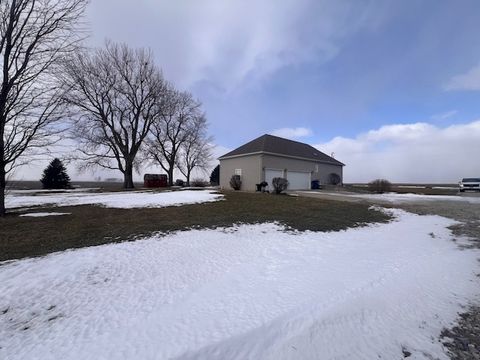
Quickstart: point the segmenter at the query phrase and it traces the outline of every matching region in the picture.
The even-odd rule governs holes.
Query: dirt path
[[[461,223],[451,228],[455,236],[467,236],[469,240],[468,245],[458,245],[463,247],[480,248],[480,203],[474,204],[464,201],[426,201],[417,200],[408,202],[394,203],[387,201],[368,199],[357,197],[353,193],[298,192],[298,196],[303,196],[322,199],[369,203],[389,207],[400,208],[410,212],[422,215],[438,215],[456,220]],[[465,313],[460,314],[457,321],[457,325],[450,329],[446,329],[442,332],[441,339],[445,347],[447,347],[451,359],[474,360],[480,360],[480,299],[477,299],[477,303],[472,305]],[[479,196],[476,194],[469,194],[465,196]]]

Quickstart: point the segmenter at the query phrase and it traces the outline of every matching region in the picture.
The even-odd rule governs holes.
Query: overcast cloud
[[[337,137],[326,143],[314,145],[328,154],[334,153],[335,157],[347,164],[344,171],[346,181],[355,182],[367,182],[377,178],[385,178],[395,182],[429,182],[433,179],[442,179],[446,182],[457,182],[463,177],[479,177],[479,163],[476,154],[480,154],[480,120],[465,124],[453,125],[443,128],[426,123],[421,123],[394,125],[387,125],[375,130],[360,134],[353,138]]]
[[[363,26],[373,26],[376,14],[369,1],[360,3],[341,0],[331,1],[293,0],[277,1],[273,0],[257,1],[253,0],[231,1],[206,0],[202,1],[158,1],[150,0],[138,1],[99,0],[91,2],[90,15],[94,45],[99,45],[106,38],[152,48],[167,77],[181,86],[190,87],[199,82],[205,82],[222,91],[234,91],[249,85],[254,87],[267,76],[284,67],[298,65],[307,62],[323,63],[336,55],[342,39]]]

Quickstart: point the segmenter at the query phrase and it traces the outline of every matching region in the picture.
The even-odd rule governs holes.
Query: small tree
[[[41,181],[44,189],[63,189],[70,188],[70,178],[67,173],[65,167],[61,161],[57,158],[56,158],[50,162],[43,172],[43,175],[40,181]]]
[[[232,175],[231,179],[230,180],[230,186],[235,190],[240,190],[242,182],[240,176],[238,175]]]
[[[288,187],[289,183],[287,179],[279,177],[277,177],[272,179],[272,185],[276,194],[279,194],[286,190]]]
[[[340,184],[341,180],[341,178],[338,174],[334,173],[331,173],[329,176],[329,183],[332,185],[336,185]]]
[[[153,122],[147,139],[145,153],[146,157],[158,163],[163,170],[167,172],[169,180],[169,186],[173,185],[173,175],[175,167],[178,167],[182,151],[184,152],[185,143],[190,141],[190,144],[194,145],[188,154],[190,165],[200,166],[203,161],[195,161],[209,158],[209,148],[203,141],[204,129],[206,126],[206,122],[203,112],[201,108],[202,104],[194,98],[191,93],[178,91],[170,84],[160,105],[160,112]],[[192,135],[195,131],[197,126],[201,126],[200,139],[200,143],[205,145],[204,148],[197,149],[198,144]],[[187,172],[183,171],[186,177]]]
[[[391,187],[392,185],[388,180],[384,179],[377,179],[368,183],[368,187],[369,191],[377,193],[382,193],[391,191]]]
[[[212,138],[207,136],[207,124],[205,114],[199,114],[193,118],[189,129],[187,129],[187,134],[184,142],[180,146],[177,158],[177,168],[186,177],[187,186],[190,186],[190,180],[192,172],[195,168],[202,170],[207,175],[207,168],[212,159]]]
[[[191,182],[191,186],[196,187],[205,187],[209,184],[201,178],[194,178]]]
[[[212,186],[216,186],[219,185],[220,171],[220,165],[217,165],[212,171],[210,177],[210,182]]]

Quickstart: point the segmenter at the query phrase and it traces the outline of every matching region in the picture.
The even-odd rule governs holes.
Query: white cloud
[[[111,0],[103,0],[90,3],[89,17],[93,30],[92,42],[100,46],[105,37],[135,45],[151,47],[169,79],[181,86],[190,86],[198,82],[207,82],[220,89],[230,91],[249,83],[253,83],[286,66],[293,66],[311,61],[324,62],[335,56],[344,37],[360,28],[374,26],[376,14],[375,8],[342,0],[287,0],[279,2],[275,0],[256,1],[252,0],[218,1],[219,0],[161,2],[150,0],[139,2]]]
[[[465,90],[470,91],[475,91],[480,90],[480,64],[467,71],[469,72],[463,74],[457,75],[451,78],[443,88],[448,91]]]
[[[296,128],[283,128],[277,129],[272,132],[272,136],[273,135],[286,138],[293,139],[304,137],[308,137],[312,135],[313,135],[313,133],[311,129],[303,127],[298,127]]]
[[[366,182],[376,178],[386,178],[394,182],[457,182],[461,177],[480,176],[480,163],[476,158],[480,151],[480,119],[471,123],[454,125],[442,128],[426,123],[389,125],[360,134],[354,138],[337,137],[326,143],[313,145],[328,154],[334,152],[336,158],[346,164],[344,172],[346,182]]]
[[[454,116],[459,113],[458,112],[457,110],[452,110],[446,112],[432,115],[431,118],[433,120],[445,120]]]

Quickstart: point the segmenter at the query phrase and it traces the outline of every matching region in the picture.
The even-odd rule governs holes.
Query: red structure
[[[145,174],[144,177],[144,187],[151,188],[163,187],[167,187],[168,185],[168,179],[167,175],[163,174]]]

